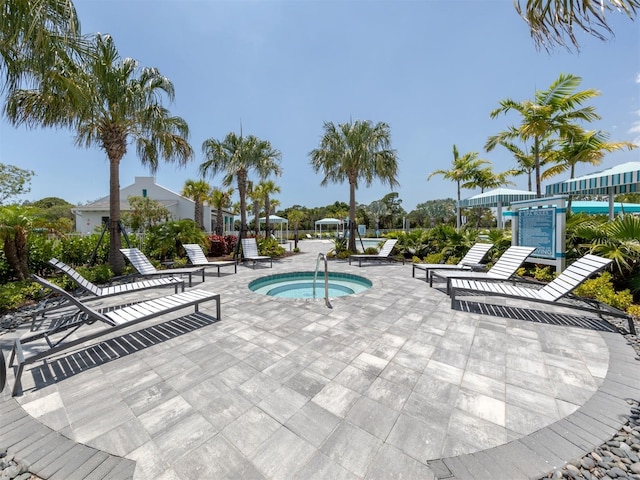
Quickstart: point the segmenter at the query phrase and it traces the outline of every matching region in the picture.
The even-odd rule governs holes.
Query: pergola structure
[[[503,206],[509,206],[511,202],[527,200],[536,197],[536,193],[528,191],[503,188],[499,188],[490,191],[484,192],[460,201],[458,208],[470,208],[474,207],[493,208],[497,208],[497,228],[503,228],[503,217],[502,210]]]
[[[635,193],[640,192],[640,162],[627,162],[610,168],[546,186],[546,196],[569,195],[607,195],[609,203],[608,213],[611,220],[615,217],[614,198],[616,194]]]

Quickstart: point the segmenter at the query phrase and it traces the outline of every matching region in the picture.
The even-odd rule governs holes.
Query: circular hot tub
[[[282,274],[277,274],[259,278],[249,283],[248,288],[257,293],[282,298],[300,298],[304,299],[317,298],[324,298],[325,281],[323,272],[317,274],[310,272],[294,272]],[[328,277],[329,296],[331,298],[356,294],[371,288],[373,282],[361,276],[336,272],[329,272]],[[315,297],[314,294],[314,277],[315,279]]]

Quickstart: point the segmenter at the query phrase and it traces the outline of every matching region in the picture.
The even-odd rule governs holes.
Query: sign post
[[[543,198],[514,202],[510,203],[514,217],[512,224],[512,244],[517,245],[536,247],[536,249],[530,257],[534,263],[538,263],[555,266],[557,274],[564,270],[566,262],[566,197]]]

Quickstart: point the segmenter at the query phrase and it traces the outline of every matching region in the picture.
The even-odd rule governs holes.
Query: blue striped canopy
[[[520,201],[531,199],[536,197],[536,193],[528,191],[503,188],[500,188],[475,195],[466,199],[461,200],[459,205],[464,208],[475,207],[489,207],[508,206],[511,202]]]
[[[607,195],[613,195],[640,192],[640,162],[628,162],[601,171],[556,183],[546,186],[546,196],[576,194]]]

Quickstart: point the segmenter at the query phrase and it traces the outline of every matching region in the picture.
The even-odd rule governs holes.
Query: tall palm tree
[[[269,235],[270,229],[270,224],[269,217],[271,214],[272,205],[272,201],[271,196],[276,193],[280,193],[282,189],[271,180],[267,180],[260,183],[259,187],[263,198],[263,204],[265,212],[265,239]]]
[[[223,185],[228,186],[232,185],[235,179],[240,200],[240,213],[241,217],[240,238],[245,238],[247,226],[246,219],[246,199],[249,180],[248,176],[250,171],[256,171],[262,180],[272,174],[277,176],[281,174],[281,168],[279,164],[281,153],[272,147],[271,143],[251,135],[244,137],[230,131],[222,141],[211,138],[204,141],[202,145],[202,149],[206,159],[200,166],[200,171],[203,176],[209,175],[214,176],[219,173],[224,173]]]
[[[5,0],[0,3],[0,77],[0,91],[3,85],[10,90],[17,89],[23,81],[32,81],[51,68],[60,57],[80,52],[85,45],[80,36],[80,25],[72,0]]]
[[[336,125],[330,121],[323,124],[324,132],[319,147],[310,152],[311,164],[316,173],[322,170],[324,177],[320,185],[348,181],[350,191],[349,214],[349,237],[348,250],[356,252],[355,234],[356,228],[356,207],[355,192],[361,180],[369,187],[376,178],[383,183],[388,183],[391,188],[399,184],[396,177],[398,170],[398,161],[396,153],[391,147],[390,128],[386,123],[380,122],[374,125],[371,121],[357,121]]]
[[[231,207],[231,200],[234,190],[232,187],[225,190],[214,188],[210,197],[210,203],[216,210],[216,224],[215,233],[222,236],[224,232],[223,223],[223,210],[227,208]]]
[[[581,77],[569,74],[562,74],[551,85],[547,90],[535,92],[534,99],[517,102],[509,98],[499,101],[500,106],[491,112],[490,117],[495,118],[502,113],[507,113],[512,110],[521,115],[521,121],[519,126],[510,126],[507,130],[490,137],[485,144],[485,148],[488,152],[505,141],[510,141],[517,139],[524,141],[532,140],[536,177],[536,194],[539,199],[542,195],[541,191],[540,152],[542,143],[553,135],[566,136],[580,127],[574,122],[579,121],[589,122],[600,118],[593,106],[581,107],[584,102],[599,95],[598,90],[590,89],[575,92],[581,82]]]
[[[373,217],[376,227],[376,235],[379,230],[380,219],[388,214],[388,210],[386,204],[379,200],[377,200],[372,202],[366,207],[366,211]]]
[[[588,0],[577,1],[557,0],[526,0],[525,7],[521,6],[521,0],[515,4],[517,11],[529,25],[531,34],[537,46],[544,46],[547,50],[554,45],[569,47],[565,40],[565,36],[569,37],[570,43],[578,50],[579,45],[573,29],[578,29],[588,33],[601,40],[605,40],[608,35],[614,35],[607,22],[606,14],[624,13],[633,21],[640,6],[640,0],[600,0],[596,1]]]
[[[562,173],[568,170],[570,174],[569,179],[575,178],[575,169],[577,164],[582,163],[587,163],[595,166],[600,165],[606,153],[612,152],[626,148],[630,150],[638,147],[634,144],[629,142],[608,142],[608,133],[600,131],[587,131],[579,129],[571,133],[559,142],[559,149],[552,158],[554,164],[541,174],[543,180]],[[571,212],[571,205],[572,199],[569,195],[567,210]]]
[[[186,180],[181,194],[185,197],[192,199],[195,203],[194,214],[194,219],[197,226],[201,230],[205,228],[203,220],[203,205],[204,201],[211,197],[211,187],[205,180],[195,180],[189,179]]]
[[[492,189],[515,184],[507,178],[514,175],[514,169],[499,173],[494,173],[492,167],[483,167],[485,168],[480,168],[474,171],[470,180],[461,186],[464,188],[472,189],[476,188],[480,188],[482,194],[487,189]]]
[[[8,118],[15,125],[54,127],[70,127],[76,131],[76,145],[85,147],[98,146],[105,151],[109,161],[110,195],[110,238],[109,261],[112,270],[117,276],[123,272],[124,260],[119,251],[121,246],[120,229],[120,193],[119,166],[130,142],[135,143],[137,154],[142,164],[148,166],[153,173],[157,170],[160,159],[184,165],[193,157],[193,151],[188,141],[189,130],[186,122],[180,117],[172,116],[162,102],[163,94],[172,102],[174,95],[173,84],[155,68],[139,68],[136,60],[120,57],[111,36],[97,34],[93,39],[91,55],[85,56],[76,63],[64,58],[49,71],[37,88],[30,90],[16,90],[9,95],[5,111]]]
[[[254,216],[254,235],[257,237],[259,233],[260,226],[259,219],[260,215],[263,205],[263,195],[262,190],[260,184],[255,184],[251,181],[248,182],[247,194],[252,202],[252,212]]]
[[[504,140],[499,143],[512,153],[516,161],[517,166],[513,171],[513,176],[523,175],[527,175],[528,187],[528,191],[532,192],[532,175],[535,170],[535,158],[533,148],[533,146],[530,147],[529,153],[527,153],[514,143],[509,141]],[[539,145],[539,151],[540,165],[544,166],[547,162],[553,152],[554,141],[546,141]]]
[[[461,217],[461,211],[459,205],[461,198],[461,194],[462,182],[472,179],[476,171],[480,169],[482,165],[487,164],[488,161],[478,158],[478,152],[469,152],[460,157],[457,146],[453,144],[453,158],[452,165],[450,170],[439,169],[432,172],[427,178],[428,182],[434,175],[441,175],[446,179],[456,182],[457,188],[456,221],[456,226],[459,228],[462,222]]]

